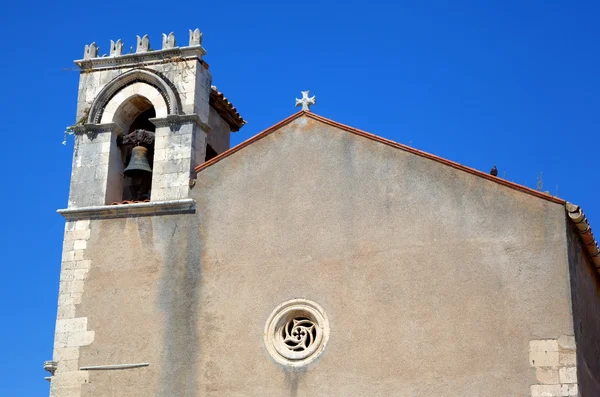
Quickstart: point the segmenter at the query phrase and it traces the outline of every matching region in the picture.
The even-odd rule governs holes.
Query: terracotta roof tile
[[[580,207],[571,203],[566,203],[566,209],[569,217],[575,225],[583,243],[593,263],[600,272],[600,252],[597,241],[595,239],[588,221]]]
[[[222,92],[218,91],[216,86],[211,86],[210,104],[228,124],[233,132],[237,131],[247,123],[240,115],[236,109],[228,99],[227,99]]]

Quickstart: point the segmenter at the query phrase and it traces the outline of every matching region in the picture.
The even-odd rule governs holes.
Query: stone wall
[[[272,134],[201,171],[191,196],[197,201],[196,214],[93,220],[82,260],[91,260],[81,301],[73,318],[87,318],[86,332],[94,331],[93,344],[79,347],[79,366],[148,361],[150,366],[128,370],[94,371],[81,389],[81,397],[104,395],[251,396],[412,396],[480,396],[509,397],[553,393],[574,393],[571,309],[564,207],[421,157],[349,133],[302,116]],[[264,341],[265,324],[276,307],[298,297],[320,304],[328,320],[328,340],[321,354],[305,366],[291,367],[274,360]]]
[[[600,315],[600,282],[597,271],[588,258],[586,251],[577,232],[574,227],[570,227],[567,233],[568,241],[569,259],[575,338],[578,346],[577,359],[577,373],[581,395],[585,397],[590,396],[600,396]]]
[[[86,254],[87,244],[91,233],[90,220],[66,221],[60,279],[57,317],[55,334],[53,360],[59,364],[51,381],[50,397],[79,397],[81,393],[81,387],[89,381],[89,376],[88,372],[80,370],[80,347],[92,344],[95,335],[94,331],[89,329],[87,317],[78,315],[75,308],[82,302],[85,284],[92,262]]]
[[[575,337],[564,335],[557,339],[543,340],[535,340],[530,342],[530,350],[529,357],[531,366],[536,369],[536,378],[539,384],[531,386],[531,397],[547,397],[578,396]]]

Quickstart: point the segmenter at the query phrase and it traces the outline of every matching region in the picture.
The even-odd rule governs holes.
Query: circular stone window
[[[264,338],[267,349],[273,358],[279,363],[290,366],[302,366],[314,360],[324,350],[329,334],[329,326],[327,318],[321,306],[314,302],[303,299],[293,299],[278,306],[269,317],[265,327]]]

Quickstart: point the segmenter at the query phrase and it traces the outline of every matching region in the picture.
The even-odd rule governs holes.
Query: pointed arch
[[[88,117],[88,123],[98,124],[102,122],[104,112],[111,99],[128,86],[134,85],[137,83],[143,83],[150,86],[156,90],[165,104],[167,114],[181,114],[182,107],[180,98],[175,86],[162,75],[156,71],[144,68],[139,68],[124,73],[115,78],[104,87],[97,96],[92,104]]]

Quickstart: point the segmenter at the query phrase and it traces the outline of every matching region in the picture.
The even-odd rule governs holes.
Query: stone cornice
[[[90,123],[86,123],[84,124],[78,124],[68,127],[66,133],[77,135],[87,135],[89,139],[93,140],[101,133],[110,132],[108,133],[116,132],[117,134],[121,134],[122,130],[117,124],[113,123],[96,124]],[[66,134],[65,139],[66,141]]]
[[[81,124],[75,125],[68,127],[73,133],[77,135],[86,134],[92,134],[94,135],[99,133],[108,132],[116,132],[120,134],[123,130],[115,123],[110,123],[98,124],[90,123]]]
[[[56,211],[63,216],[69,221],[88,219],[99,219],[116,218],[138,216],[148,216],[172,214],[176,214],[195,213],[196,202],[193,198],[183,199],[175,200],[147,202],[128,204],[95,206],[75,208],[60,209]]]
[[[83,71],[90,71],[118,67],[138,67],[142,64],[151,64],[165,62],[172,62],[175,60],[187,61],[186,60],[195,60],[201,61],[206,52],[200,44],[196,46],[178,47],[166,49],[127,54],[116,56],[107,56],[77,60],[73,62]]]
[[[170,127],[174,129],[181,125],[186,124],[193,123],[195,124],[204,131],[208,133],[212,129],[209,125],[203,122],[197,114],[192,114],[176,115],[172,114],[164,118],[155,118],[149,119],[157,128],[164,127]]]

